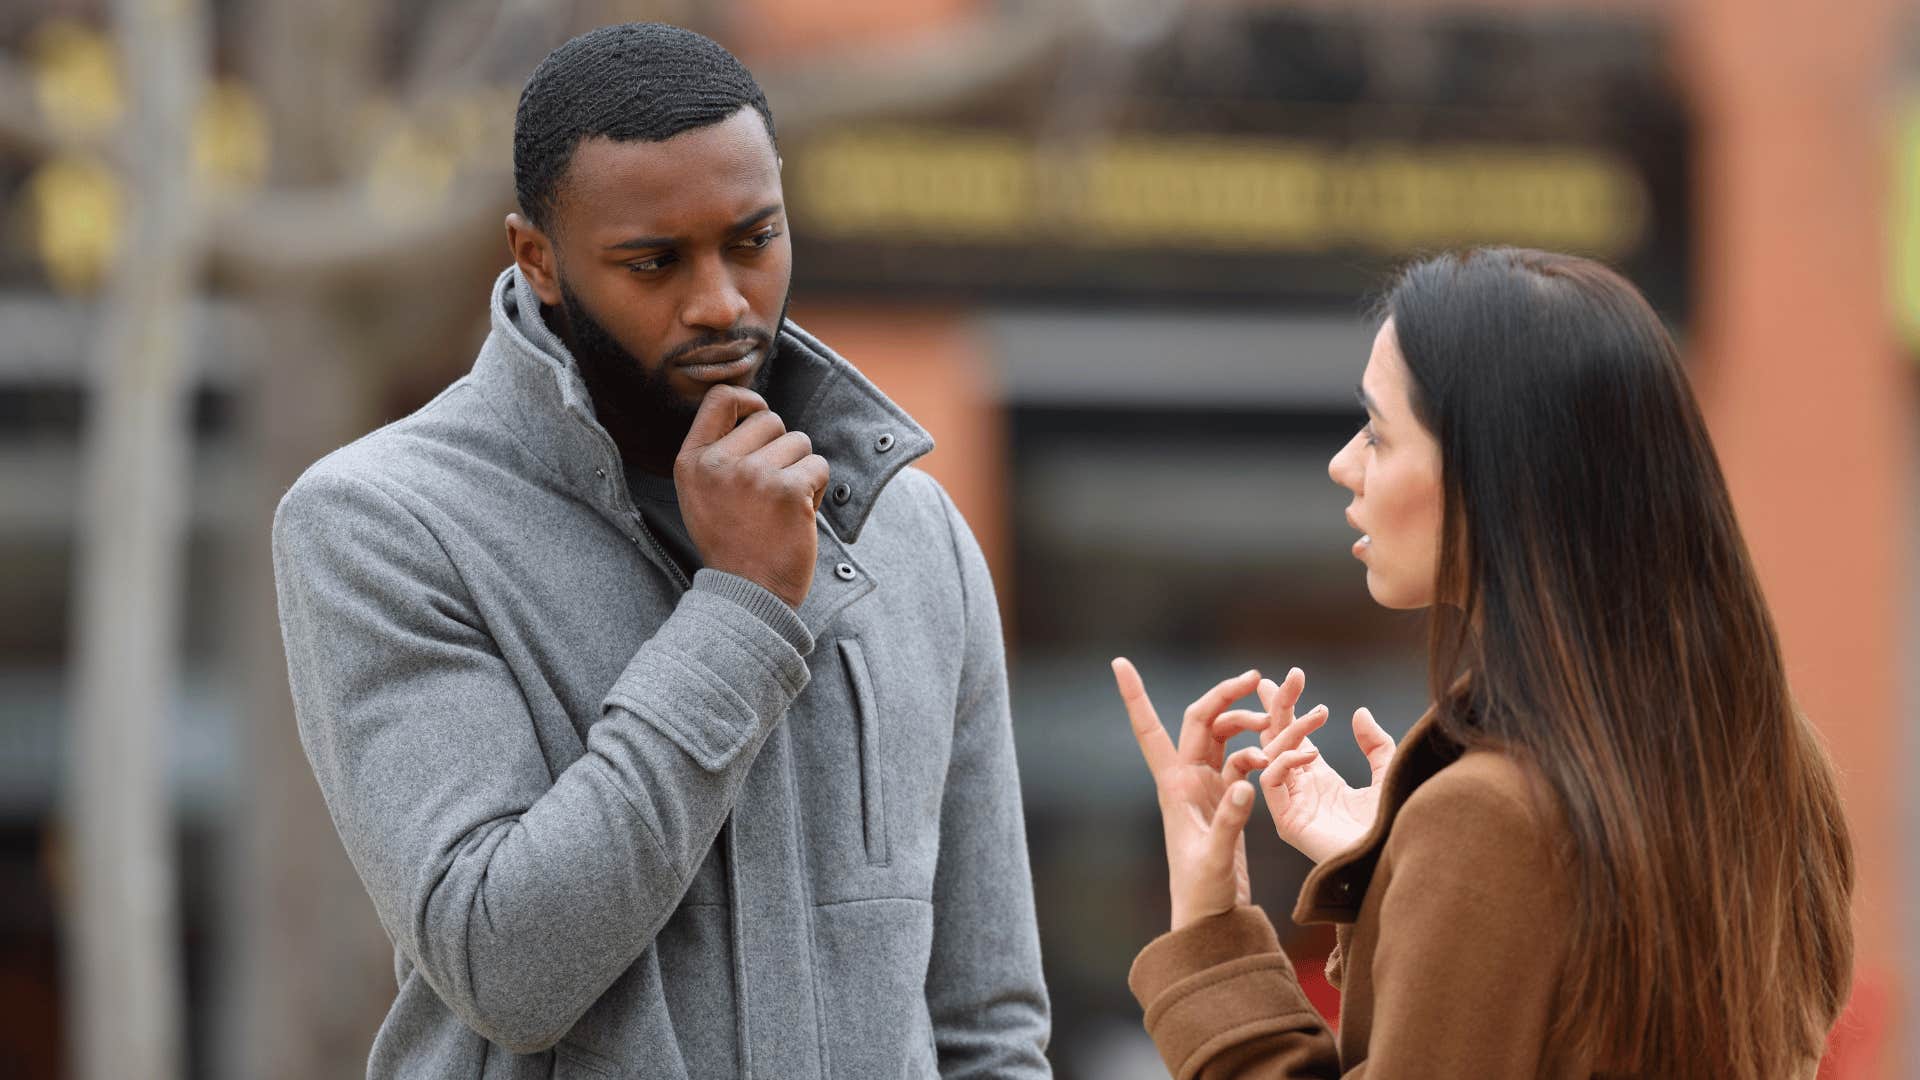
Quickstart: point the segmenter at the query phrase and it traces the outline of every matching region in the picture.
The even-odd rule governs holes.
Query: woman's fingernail
[[[1243,806],[1249,803],[1252,797],[1252,791],[1245,784],[1237,783],[1230,795],[1235,805]]]

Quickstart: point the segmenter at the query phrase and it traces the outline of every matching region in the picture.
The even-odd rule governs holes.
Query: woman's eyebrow
[[[1356,397],[1363,409],[1376,419],[1380,417],[1380,412],[1371,398],[1362,386],[1357,385],[1355,389]]]

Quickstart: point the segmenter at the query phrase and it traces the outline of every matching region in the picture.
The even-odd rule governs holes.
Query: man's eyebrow
[[[740,219],[731,227],[730,231],[736,233],[742,231],[763,220],[780,212],[784,208],[781,202],[774,202],[751,212]]]
[[[633,237],[604,247],[608,251],[631,250],[645,250],[675,246],[677,238],[667,236]],[[729,226],[729,233],[738,233],[783,210],[783,204],[776,202],[752,211]]]
[[[675,240],[671,237],[657,236],[655,237],[638,237],[625,240],[605,246],[604,250],[610,251],[625,250],[642,250],[674,246]]]

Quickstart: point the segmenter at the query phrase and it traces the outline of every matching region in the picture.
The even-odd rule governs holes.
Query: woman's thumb
[[[1255,791],[1251,783],[1243,780],[1232,783],[1216,808],[1209,834],[1209,853],[1218,865],[1230,862],[1237,842],[1250,817]]]
[[[1352,725],[1355,738],[1369,764],[1370,771],[1375,779],[1382,777],[1397,751],[1395,741],[1374,718],[1369,710],[1363,707],[1355,711]]]

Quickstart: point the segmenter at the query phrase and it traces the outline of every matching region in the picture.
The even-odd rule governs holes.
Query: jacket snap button
[[[854,579],[856,575],[856,571],[852,565],[843,561],[835,566],[835,576],[845,581],[850,581]]]
[[[875,447],[877,452],[884,453],[890,450],[895,444],[895,438],[893,434],[889,433],[884,433],[876,440]]]
[[[602,479],[606,478],[607,474],[604,468],[596,468],[595,471],[596,476]]]
[[[832,491],[832,498],[836,505],[843,505],[850,501],[852,490],[849,484],[843,482],[835,486]]]

